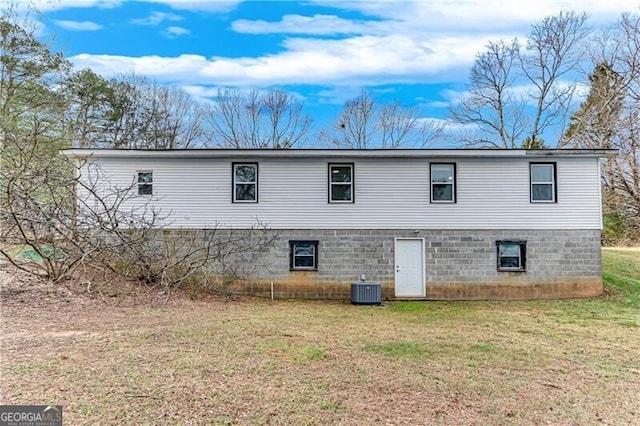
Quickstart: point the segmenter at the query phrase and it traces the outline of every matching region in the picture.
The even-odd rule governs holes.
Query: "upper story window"
[[[430,166],[431,188],[431,203],[456,203],[456,167],[455,163],[431,163]]]
[[[556,163],[530,163],[530,202],[550,202],[552,203],[557,201],[556,172]]]
[[[138,195],[153,195],[153,171],[137,171],[137,185]]]
[[[258,202],[258,163],[233,163],[233,189],[233,202]]]
[[[329,164],[329,203],[354,203],[354,175],[353,177],[354,166],[352,162],[347,164]]]

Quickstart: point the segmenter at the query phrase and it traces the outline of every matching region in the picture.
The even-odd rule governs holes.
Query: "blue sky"
[[[358,95],[364,87],[383,103],[397,98],[405,106],[417,106],[424,118],[445,119],[450,105],[464,93],[468,72],[475,56],[489,40],[524,38],[531,24],[546,16],[568,9],[590,13],[591,25],[599,26],[614,22],[623,11],[638,11],[636,0],[547,0],[527,1],[488,0],[440,0],[413,2],[385,1],[237,1],[159,0],[137,1],[97,0],[39,0],[34,3],[42,12],[43,37],[55,35],[54,48],[63,52],[77,67],[88,67],[107,77],[132,71],[148,76],[162,83],[179,85],[196,98],[208,98],[219,88],[283,88],[299,96],[316,123],[323,123],[336,115],[344,101]]]

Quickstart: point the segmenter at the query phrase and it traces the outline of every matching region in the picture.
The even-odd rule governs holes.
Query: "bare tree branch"
[[[454,122],[465,125],[474,125],[478,127],[476,139],[466,141],[466,145],[508,148],[517,148],[524,143],[529,147],[544,147],[542,137],[548,129],[557,128],[562,135],[571,109],[576,84],[568,81],[579,75],[585,54],[584,43],[589,33],[586,23],[587,15],[573,12],[563,12],[547,18],[532,26],[525,47],[516,40],[491,42],[487,44],[486,50],[478,55],[470,73],[468,91],[459,104],[451,107],[451,116]]]
[[[331,131],[322,133],[320,137],[324,144],[336,148],[361,149],[393,149],[405,147],[421,148],[430,144],[441,135],[443,124],[431,120],[421,119],[417,107],[403,107],[397,99],[389,104],[378,104],[369,93],[363,90],[359,96],[346,102]]]
[[[285,149],[305,146],[311,123],[311,119],[302,112],[303,105],[291,95],[280,89],[271,89],[265,92],[260,92],[254,89],[245,95],[235,90],[218,90],[216,101],[207,109],[206,119],[211,127],[215,146],[230,148],[246,148],[263,149],[268,148]]]

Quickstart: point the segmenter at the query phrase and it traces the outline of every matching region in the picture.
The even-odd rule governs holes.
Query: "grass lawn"
[[[174,297],[167,303],[118,302],[119,298],[60,297],[40,291],[36,300],[28,291],[6,295],[2,303],[1,374],[1,404],[63,404],[65,424],[371,424],[640,424],[640,251],[604,249],[603,258],[606,295],[590,300],[517,302],[429,302],[387,303],[382,307],[356,307],[344,302],[277,301],[246,299],[228,302],[212,298],[194,301]]]

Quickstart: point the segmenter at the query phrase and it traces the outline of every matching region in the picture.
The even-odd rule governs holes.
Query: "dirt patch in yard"
[[[275,301],[252,299],[229,301],[213,297],[195,300],[182,296],[165,297],[155,291],[133,296],[124,288],[119,292],[87,295],[78,284],[53,288],[44,283],[23,286],[21,291],[5,290],[5,275],[1,275],[3,291],[1,318],[1,400],[3,404],[63,404],[66,424],[331,424],[640,424],[640,367],[639,310],[607,297],[582,301],[501,302],[396,302],[381,307],[353,306],[344,302]]]

